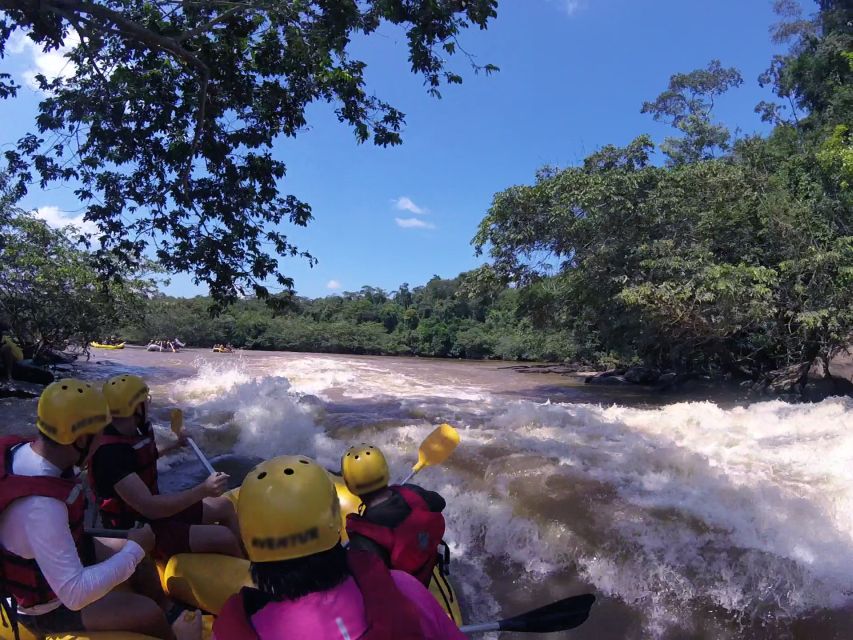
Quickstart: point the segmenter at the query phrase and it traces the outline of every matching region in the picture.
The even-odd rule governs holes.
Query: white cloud
[[[435,225],[417,218],[402,218],[396,217],[395,221],[398,226],[402,228],[411,228],[432,229],[436,229]]]
[[[570,16],[574,15],[580,10],[586,8],[586,0],[550,0],[548,1],[562,8],[565,13]]]
[[[44,221],[50,226],[56,228],[62,228],[70,225],[75,227],[85,234],[97,234],[99,230],[96,224],[90,221],[84,220],[83,214],[72,217],[67,217],[57,206],[45,206],[39,208],[34,212],[36,217]]]
[[[393,201],[397,209],[403,211],[407,211],[416,215],[424,215],[429,213],[428,209],[420,207],[413,202],[408,196],[402,196]]]
[[[72,30],[65,39],[66,45],[54,50],[45,52],[28,37],[18,32],[9,40],[8,51],[13,54],[24,54],[30,57],[30,68],[24,71],[22,75],[27,85],[34,89],[38,90],[38,84],[35,78],[39,74],[43,74],[49,81],[58,77],[71,78],[76,73],[76,65],[65,56],[79,43],[79,37]]]
[[[331,280],[326,283],[326,288],[332,290],[336,290],[341,289],[342,286],[340,282],[334,279]]]

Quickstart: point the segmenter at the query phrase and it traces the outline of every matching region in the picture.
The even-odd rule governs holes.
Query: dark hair
[[[295,600],[311,593],[325,591],[342,583],[350,574],[347,564],[345,549],[338,543],[333,547],[326,551],[295,559],[272,562],[256,562],[251,564],[251,575],[258,589],[274,600]]]

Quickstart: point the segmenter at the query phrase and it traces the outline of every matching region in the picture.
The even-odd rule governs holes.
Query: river
[[[114,352],[98,351],[81,373],[90,379],[130,370],[150,379],[158,437],[168,441],[168,408],[183,406],[188,430],[221,467],[240,477],[255,459],[286,453],[307,453],[329,468],[339,468],[340,455],[351,443],[370,442],[384,449],[395,477],[401,477],[416,458],[417,444],[441,421],[459,428],[462,444],[443,466],[422,471],[417,481],[447,498],[448,540],[455,555],[450,572],[461,593],[467,620],[479,621],[520,612],[561,597],[591,591],[599,598],[588,621],[569,635],[579,639],[836,639],[853,637],[853,398],[832,398],[817,404],[793,405],[774,400],[743,406],[642,396],[639,392],[590,387],[562,376],[517,373],[504,363],[256,352],[229,355],[197,350],[158,354],[131,348]],[[174,488],[198,480],[204,474],[188,450],[160,461],[165,483]],[[4,400],[0,402],[0,431],[31,430],[36,401]]]

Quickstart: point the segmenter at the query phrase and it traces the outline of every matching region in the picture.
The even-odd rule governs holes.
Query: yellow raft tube
[[[179,554],[171,558],[165,566],[158,566],[164,590],[174,599],[214,615],[218,614],[227,599],[242,588],[252,584],[247,560],[216,554]],[[458,626],[462,624],[462,617],[455,591],[446,576],[442,576],[436,567],[429,587],[432,594]],[[149,640],[149,636],[124,632],[89,632],[81,634],[55,634],[46,636],[44,640]],[[343,519],[350,513],[357,512],[361,500],[349,491],[339,476],[330,473],[337,489]],[[0,640],[14,640],[11,629],[7,626],[0,625]],[[20,640],[39,640],[35,636],[19,624]],[[205,616],[205,638],[209,638],[211,622],[210,616]],[[236,489],[226,494],[232,501],[236,501],[240,489]],[[343,534],[346,541],[345,528]]]
[[[124,342],[117,344],[106,344],[91,342],[90,346],[95,348],[111,350],[124,349],[126,343]]]

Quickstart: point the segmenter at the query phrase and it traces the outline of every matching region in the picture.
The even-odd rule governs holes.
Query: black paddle
[[[541,633],[548,633],[567,630],[579,626],[587,620],[592,606],[595,601],[595,596],[591,594],[585,594],[564,599],[516,616],[498,621],[462,626],[459,631],[467,634],[494,631],[507,631]]]

